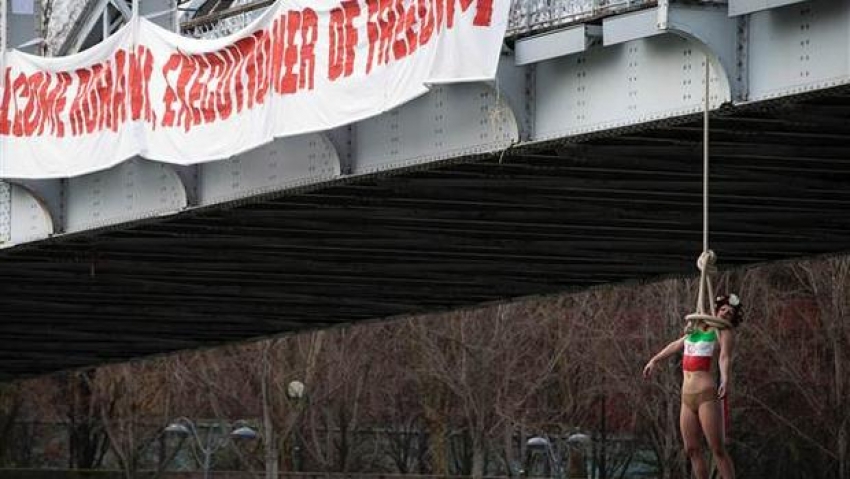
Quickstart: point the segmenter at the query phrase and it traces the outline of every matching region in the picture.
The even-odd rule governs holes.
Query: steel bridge
[[[596,285],[692,273],[701,245],[701,153],[704,60],[711,64],[711,242],[725,267],[847,251],[850,241],[850,5],[843,0],[614,1],[596,0],[516,0],[496,82],[435,87],[429,94],[386,114],[331,131],[282,139],[235,158],[184,168],[135,159],[107,171],[70,179],[0,182],[0,381],[170,351],[361,321],[438,311],[518,297],[577,290]],[[239,29],[270,2],[144,0],[142,12],[193,37],[217,36]],[[90,0],[56,54],[76,52],[100,41],[124,21],[130,10],[124,0]],[[34,26],[39,13],[10,11],[9,46],[47,51]]]

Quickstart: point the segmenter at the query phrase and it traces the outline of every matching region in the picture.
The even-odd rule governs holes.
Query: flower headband
[[[728,304],[733,307],[738,307],[741,303],[739,296],[733,293],[728,295],[726,299],[727,304]],[[716,301],[720,301],[724,298],[721,296],[722,297],[718,297]]]

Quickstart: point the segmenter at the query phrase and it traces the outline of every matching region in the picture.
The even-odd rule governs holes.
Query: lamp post
[[[302,410],[301,401],[305,396],[306,388],[303,382],[297,380],[293,380],[288,384],[286,392],[287,397],[295,404],[296,409],[296,417],[294,425],[293,438],[293,449],[292,454],[293,468],[296,473],[301,470],[301,444],[299,431],[296,429],[300,420]]]
[[[561,463],[561,457],[553,447],[548,437],[536,436],[529,439],[526,444],[529,454],[525,461],[526,463],[523,470],[527,475],[534,475],[534,457],[542,453],[545,458],[545,464],[548,477],[559,479],[563,478]]]
[[[196,448],[202,453],[202,458],[198,458],[197,453],[195,453],[196,458],[202,463],[204,479],[209,479],[213,455],[227,444],[231,439],[243,439],[252,440],[258,438],[258,433],[246,424],[234,429],[228,433],[226,428],[220,423],[215,423],[206,430],[205,439],[202,439],[194,422],[186,417],[179,417],[164,429],[164,433],[193,438]]]
[[[297,380],[293,380],[288,384],[287,389],[287,395],[289,399],[294,400],[299,400],[304,397],[306,388],[303,382]]]
[[[586,459],[586,451],[587,447],[591,442],[590,436],[577,432],[570,435],[567,440],[570,452],[569,459],[569,479],[584,479],[588,477]]]

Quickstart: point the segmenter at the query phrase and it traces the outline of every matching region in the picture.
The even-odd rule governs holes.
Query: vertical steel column
[[[12,219],[11,194],[11,185],[4,181],[0,180],[0,245],[9,242],[11,239],[11,223]]]
[[[102,32],[102,41],[105,41],[109,36],[109,14],[108,16],[109,6],[110,2],[105,2],[102,14],[102,21],[103,25]]]
[[[657,28],[660,30],[668,30],[669,10],[669,0],[659,0],[657,10]]]
[[[8,30],[8,15],[7,0],[0,0],[0,65],[4,59],[7,46]]]
[[[0,180],[0,244],[8,242],[11,238],[11,187],[7,182]],[[7,0],[0,0],[0,73],[5,69],[5,64],[8,30],[7,24],[8,20]],[[0,89],[4,88],[3,81],[5,75],[0,74]],[[0,153],[2,150],[2,141],[0,141]],[[1,162],[5,158],[0,158]]]

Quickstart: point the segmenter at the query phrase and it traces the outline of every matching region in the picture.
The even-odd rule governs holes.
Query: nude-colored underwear
[[[694,413],[698,413],[699,407],[704,403],[718,400],[717,392],[715,388],[711,388],[695,393],[682,393],[682,404]]]

